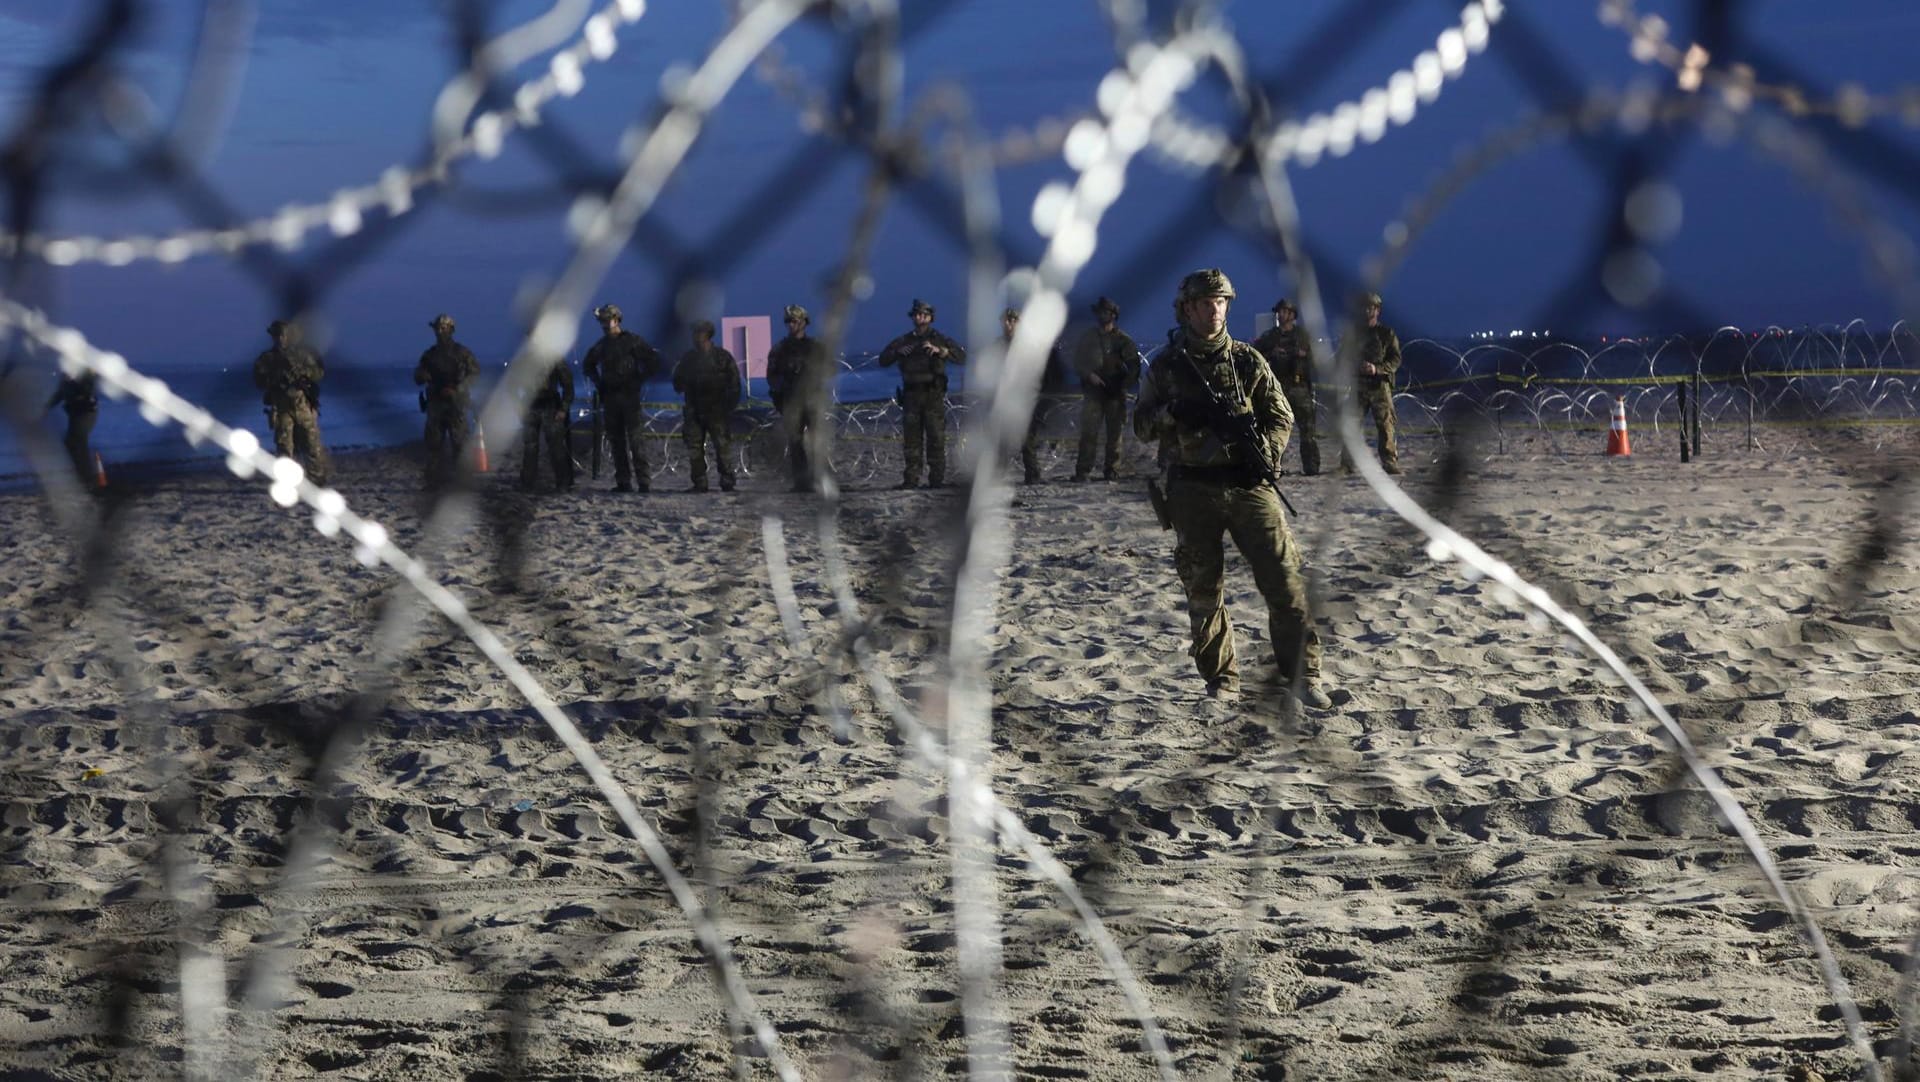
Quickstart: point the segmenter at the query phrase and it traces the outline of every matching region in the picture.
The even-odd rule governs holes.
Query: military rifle
[[[1291,516],[1298,517],[1298,513],[1286,496],[1280,484],[1278,472],[1267,454],[1266,446],[1257,427],[1250,400],[1247,412],[1237,412],[1212,383],[1190,353],[1185,353],[1199,384],[1208,394],[1207,418],[1217,433],[1223,435],[1229,446],[1238,449],[1247,463],[1259,471],[1260,476],[1273,491]]]

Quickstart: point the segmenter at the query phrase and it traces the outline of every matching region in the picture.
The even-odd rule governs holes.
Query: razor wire
[[[1733,62],[1723,66],[1715,64],[1712,52],[1700,42],[1689,42],[1683,47],[1673,41],[1671,24],[1659,15],[1641,14],[1634,0],[1599,0],[1599,22],[1627,35],[1630,55],[1641,63],[1662,66],[1673,73],[1676,87],[1686,93],[1712,89],[1725,106],[1738,112],[1759,105],[1770,105],[1795,118],[1829,118],[1849,128],[1860,128],[1879,118],[1893,119],[1908,127],[1920,127],[1920,86],[1908,86],[1877,92],[1851,81],[1828,98],[1793,83],[1762,81],[1749,64]]]
[[[374,183],[342,189],[309,203],[287,205],[274,214],[243,224],[217,229],[193,229],[166,235],[133,235],[120,237],[24,235],[0,231],[0,258],[26,257],[60,267],[96,263],[115,268],[146,260],[176,264],[205,254],[235,254],[250,246],[269,245],[286,251],[299,248],[308,234],[322,230],[339,239],[361,232],[368,214],[381,211],[389,221],[414,211],[422,190],[451,183],[454,167],[468,158],[484,161],[497,157],[512,133],[539,125],[541,112],[555,100],[573,97],[583,90],[588,67],[615,55],[620,27],[639,21],[646,11],[646,0],[615,0],[587,19],[577,41],[553,54],[546,72],[511,91],[512,108],[482,111],[468,120],[468,113],[492,66],[508,62],[535,43],[518,43],[510,33],[481,51],[477,66],[451,79],[441,93],[434,123],[435,145],[426,164],[411,168],[397,163],[384,170]]]
[[[1101,83],[1103,122],[1085,118],[1064,137],[1063,148],[1079,175],[1075,187],[1049,187],[1035,204],[1035,219],[1047,225],[1048,253],[1038,267],[1007,279],[1007,288],[1026,295],[1021,329],[1004,356],[986,348],[984,390],[991,404],[955,404],[953,422],[964,434],[956,453],[973,466],[965,563],[953,607],[957,641],[992,609],[988,574],[1006,560],[1004,506],[1009,494],[996,476],[1009,446],[1035,409],[1046,344],[1065,326],[1064,296],[1093,247],[1101,213],[1122,190],[1128,157],[1149,145],[1171,140],[1155,133],[1164,118],[1173,117],[1176,94],[1203,62],[1229,61],[1237,53],[1232,40],[1205,26],[1187,29],[1159,44],[1136,43],[1110,78],[1120,77],[1112,93]],[[273,501],[289,508],[303,502],[314,508],[316,529],[328,536],[344,533],[358,542],[362,562],[384,562],[472,637],[570,746],[625,822],[630,805],[623,789],[601,767],[576,729],[569,738],[565,717],[511,655],[420,563],[393,547],[381,528],[350,513],[336,491],[312,487],[293,462],[265,455],[248,433],[232,431],[116,356],[95,351],[73,332],[52,327],[37,313],[0,298],[0,321],[37,336],[68,365],[90,369],[102,377],[110,394],[117,389],[134,395],[148,421],[180,423],[191,442],[210,440],[227,450],[229,468],[242,477],[255,472],[269,478]],[[1660,389],[1685,377],[1660,369],[1673,341],[1641,353],[1645,377],[1630,363],[1622,376],[1610,349],[1585,353],[1571,374],[1550,374],[1547,354],[1502,347],[1469,348],[1456,354],[1456,372],[1402,392],[1399,403],[1441,421],[1464,407],[1490,415],[1526,414],[1543,430],[1559,422],[1583,424],[1616,380],[1641,384],[1640,406],[1656,418],[1666,401]],[[1714,424],[1732,424],[1738,407],[1755,408],[1759,401],[1749,389],[1757,379],[1770,395],[1763,413],[1844,417],[1913,417],[1912,381],[1904,364],[1834,365],[1755,370],[1743,363],[1739,375],[1744,401],[1735,396],[1730,368],[1708,379],[1723,384],[1704,411]],[[604,272],[604,254],[624,241],[658,189],[659,173],[668,175],[699,129],[717,87],[694,78],[676,86],[675,107],[654,130],[658,140],[633,151],[627,183],[605,204],[585,207],[580,278],[592,279]],[[1349,399],[1341,401],[1341,433],[1384,502],[1434,537],[1428,552],[1439,562],[1456,558],[1507,586],[1514,598],[1556,619],[1571,618],[1545,595],[1467,541],[1438,524],[1370,465]],[[560,355],[571,341],[559,318],[577,307],[584,286],[563,282],[548,294],[545,312],[482,415],[510,444],[518,421],[516,397],[530,381],[537,361]],[[16,244],[15,256],[37,255],[57,265],[93,260],[117,266],[141,258],[167,259],[160,247],[183,238],[67,238],[75,247],[52,250],[61,239],[37,241],[29,234]],[[223,242],[210,233],[205,247],[189,247],[180,257],[263,242],[298,243],[298,237],[327,224],[338,234],[361,228],[357,213],[375,205],[370,202],[339,218],[284,212],[259,236],[257,223]],[[887,431],[892,407],[867,403],[844,405],[837,413],[842,439],[854,444]],[[948,757],[956,817],[968,806],[976,816],[993,803],[993,790],[975,781],[966,756]],[[752,45],[738,50],[747,59],[760,52],[776,22],[796,14],[797,6],[768,2],[742,15]],[[1601,660],[1609,662],[1686,744],[1684,734],[1603,644],[1575,624],[1575,632]],[[843,602],[840,614],[857,654],[860,623],[845,573],[830,573]],[[727,966],[728,953],[697,916],[699,903],[689,895],[681,903],[717,965]],[[880,458],[854,454],[848,463],[836,457],[832,469],[844,477],[869,478]],[[495,136],[478,136],[485,113],[458,145],[481,157]],[[741,55],[722,54],[719,81],[729,84],[744,70]],[[642,838],[643,846],[669,883],[676,881],[670,860]],[[1219,165],[1226,149],[1212,144],[1191,154],[1197,164]],[[998,830],[1019,842],[1018,821],[1000,805]],[[1316,295],[1302,309],[1317,330],[1328,329]],[[649,420],[657,435],[670,435],[670,411],[660,407]],[[886,709],[906,731],[913,722],[896,695]],[[576,46],[591,51],[611,33],[611,20]],[[1839,999],[1858,1049],[1860,1024],[1845,996]],[[1081,900],[1074,902],[1091,934],[1098,931],[1097,915]],[[751,1011],[745,991],[729,973],[734,1006]],[[1335,115],[1325,120],[1329,147],[1347,124]],[[1792,910],[1791,896],[1762,852],[1759,858]],[[642,5],[622,3],[604,11],[638,19]],[[779,1062],[778,1044],[762,1023],[761,1046]],[[1838,354],[1863,356],[1871,346],[1850,346],[1843,332]],[[1727,808],[1725,791],[1707,773],[1702,783]],[[771,438],[775,425],[753,421],[755,438]],[[838,543],[823,537],[823,550],[838,567]],[[977,668],[981,659],[957,654],[956,669]],[[867,675],[877,694],[886,685],[884,675],[870,669]],[[645,826],[636,807],[628,827],[640,835]],[[975,294],[975,323],[991,309]],[[1903,355],[1891,335],[1880,354]],[[1490,374],[1480,362],[1494,351],[1500,353]],[[1118,949],[1106,960],[1123,979]],[[1709,342],[1694,363],[1698,372],[1715,343]],[[1349,116],[1355,133],[1367,131],[1363,117]],[[1316,347],[1317,363],[1330,364],[1324,344]],[[1290,218],[1276,209],[1275,219],[1284,232]],[[660,471],[670,477],[677,467],[667,458]],[[984,704],[975,699],[965,707],[979,716]],[[1492,384],[1491,393],[1465,389],[1475,384]],[[1807,362],[1820,347],[1815,343],[1800,359]],[[1269,181],[1280,162],[1266,161]],[[1816,939],[1819,930],[1795,910]],[[1285,142],[1271,135],[1267,147],[1282,147]],[[1497,18],[1499,4],[1487,4],[1487,13]],[[1159,1049],[1163,1075],[1172,1069]],[[1861,1049],[1874,1073],[1871,1049]],[[1749,346],[1743,361],[1751,361],[1757,347]],[[499,137],[512,129],[501,119]],[[823,534],[832,516],[822,514]],[[1735,804],[1728,815],[1739,822]]]

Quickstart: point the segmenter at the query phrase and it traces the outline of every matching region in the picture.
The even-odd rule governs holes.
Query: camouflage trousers
[[[706,448],[711,443],[715,453],[715,463],[721,489],[730,492],[735,486],[735,474],[732,461],[731,406],[721,407],[688,407],[683,411],[682,430],[689,458],[689,470],[693,488],[697,491],[708,490]]]
[[[1357,402],[1363,418],[1370,412],[1373,417],[1376,433],[1376,448],[1383,467],[1390,472],[1398,472],[1399,466],[1395,436],[1395,413],[1390,382],[1383,380],[1365,380],[1357,390]],[[1352,472],[1354,467],[1343,442],[1341,452],[1341,467],[1344,472]]]
[[[1291,681],[1297,673],[1317,679],[1321,668],[1321,644],[1311,619],[1299,551],[1272,488],[1174,477],[1168,488],[1168,510],[1176,535],[1175,564],[1188,600],[1191,640],[1190,652],[1202,677],[1208,680],[1237,680],[1236,654],[1230,617],[1224,602],[1224,535],[1230,536],[1248,564],[1268,610],[1269,634],[1280,678]]]
[[[629,397],[602,397],[602,413],[605,436],[610,446],[617,486],[632,485],[642,492],[650,490],[651,470],[645,451],[644,421],[639,396],[635,393]]]
[[[309,480],[316,484],[326,484],[330,476],[330,460],[320,436],[316,409],[303,397],[272,408],[270,419],[277,454],[295,459],[301,463]]]
[[[945,394],[939,387],[902,388],[899,399],[903,414],[904,483],[917,484],[924,468],[930,485],[942,485],[945,479]]]
[[[1038,446],[1043,402],[1037,402],[1021,445],[1021,457],[1024,481],[1028,484],[1038,484],[1043,478],[1038,455]]]
[[[435,397],[429,399],[426,415],[424,439],[426,448],[426,478],[428,485],[443,483],[454,475],[456,464],[468,434],[468,404],[463,400]]]
[[[1316,428],[1316,406],[1310,384],[1285,384],[1283,390],[1294,415],[1293,439],[1298,443],[1302,473],[1309,476],[1318,474],[1322,468]]]
[[[90,445],[90,436],[98,417],[98,410],[87,409],[68,412],[64,443],[65,448],[73,464],[79,484],[84,489],[94,488],[96,480]]]
[[[572,453],[569,436],[567,411],[564,406],[531,409],[523,426],[520,482],[522,489],[531,490],[537,487],[540,457],[543,447],[552,466],[555,488],[564,492],[572,487],[574,476]]]
[[[1081,481],[1090,476],[1097,447],[1104,433],[1103,474],[1111,478],[1118,463],[1123,429],[1126,422],[1126,401],[1124,396],[1116,398],[1100,393],[1088,393],[1083,395],[1079,421],[1078,451],[1074,478]]]
[[[826,410],[823,403],[798,395],[790,395],[780,405],[781,416],[786,428],[792,483],[795,492],[812,488],[812,463],[818,459],[825,468],[829,435],[826,420]]]

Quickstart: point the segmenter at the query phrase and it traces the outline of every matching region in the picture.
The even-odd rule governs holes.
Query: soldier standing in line
[[[1183,324],[1150,369],[1132,420],[1138,437],[1160,442],[1170,461],[1164,512],[1176,534],[1175,566],[1188,598],[1192,655],[1212,697],[1236,695],[1239,683],[1231,624],[1224,602],[1223,533],[1231,536],[1249,565],[1268,608],[1269,633],[1280,682],[1306,706],[1326,710],[1332,702],[1320,685],[1321,645],[1311,620],[1299,552],[1273,487],[1267,483],[1253,456],[1277,462],[1293,427],[1290,408],[1260,353],[1228,335],[1225,318],[1234,290],[1223,272],[1212,268],[1187,274],[1178,292]],[[1245,441],[1234,434],[1239,425],[1250,428]]]
[[[834,363],[822,342],[807,335],[810,315],[801,305],[789,304],[783,313],[788,335],[769,350],[767,372],[769,394],[786,424],[793,492],[812,491],[812,462],[819,461],[824,469],[827,444],[826,416],[831,397],[831,386]]]
[[[696,493],[708,492],[705,446],[711,441],[716,457],[716,467],[722,492],[735,489],[735,476],[731,452],[731,420],[740,400],[743,383],[737,361],[730,352],[714,344],[715,325],[703,319],[692,326],[693,347],[680,358],[673,375],[673,388],[683,394],[682,431],[687,446],[692,482],[688,491]]]
[[[522,436],[521,489],[531,492],[537,488],[538,463],[543,444],[553,469],[556,492],[567,492],[572,490],[574,474],[569,421],[575,394],[575,382],[568,360],[563,356],[555,360],[531,398]]]
[[[468,348],[454,340],[455,320],[443,312],[429,322],[437,341],[422,354],[413,373],[414,384],[423,386],[422,407],[425,414],[426,484],[430,487],[442,485],[454,475],[457,458],[464,446],[467,432],[471,385],[479,372],[478,361]]]
[[[1360,307],[1363,324],[1356,327],[1342,344],[1341,354],[1342,370],[1357,377],[1358,406],[1363,414],[1372,412],[1376,429],[1376,443],[1383,470],[1389,474],[1401,474],[1395,436],[1395,412],[1392,395],[1392,383],[1402,358],[1400,341],[1392,328],[1380,322],[1382,299],[1376,292],[1362,296]],[[1341,452],[1342,473],[1354,473],[1354,467],[1343,441]]]
[[[277,455],[299,459],[309,479],[316,485],[325,485],[330,475],[330,462],[318,429],[319,384],[324,377],[324,363],[315,351],[300,341],[297,327],[285,321],[275,319],[266,330],[275,346],[257,356],[253,368],[254,383],[261,390]]]
[[[97,376],[93,370],[87,369],[74,376],[62,375],[43,409],[43,416],[51,411],[56,404],[62,406],[67,418],[64,446],[73,464],[79,483],[83,489],[95,488],[96,478],[91,460],[90,435],[98,418],[99,402],[97,388]]]
[[[644,446],[644,422],[641,412],[642,385],[656,375],[661,359],[657,351],[640,336],[622,328],[622,311],[614,304],[603,304],[593,312],[603,331],[603,337],[590,348],[582,365],[587,378],[594,383],[601,401],[606,435],[611,445],[616,477],[615,492],[649,491],[651,474]]]
[[[1290,299],[1282,298],[1272,307],[1277,319],[1276,325],[1253,342],[1253,346],[1264,355],[1293,412],[1303,474],[1312,476],[1320,473],[1320,457],[1315,424],[1316,412],[1313,394],[1311,341],[1305,329],[1297,324],[1297,311]]]
[[[904,474],[900,489],[916,488],[924,466],[930,487],[939,487],[945,481],[945,396],[948,384],[946,364],[964,364],[965,350],[957,342],[934,328],[935,308],[916,298],[909,311],[915,329],[892,340],[878,355],[882,367],[900,366],[902,384],[898,397],[903,413]]]
[[[1037,484],[1043,479],[1038,459],[1038,437],[1041,424],[1044,400],[1037,396],[1021,446],[1021,457],[1025,484]],[[1009,351],[1020,320],[1020,314],[1016,308],[1008,307],[1003,310],[1002,320],[1003,334],[1002,348]]]
[[[1050,348],[1035,404],[1021,448],[1021,454],[1025,484],[1037,484],[1043,480],[1038,455],[1038,445],[1048,393],[1057,391],[1053,384],[1058,377],[1061,366],[1061,345],[1056,341]],[[1021,316],[1015,307],[1005,308],[1002,315],[1003,349],[1010,349]]]
[[[1117,326],[1119,311],[1114,302],[1103,296],[1092,307],[1098,325],[1085,333],[1074,349],[1074,364],[1081,381],[1083,397],[1080,415],[1078,453],[1073,482],[1088,481],[1095,453],[1104,429],[1103,480],[1113,480],[1126,418],[1127,392],[1139,382],[1140,352],[1134,340]]]

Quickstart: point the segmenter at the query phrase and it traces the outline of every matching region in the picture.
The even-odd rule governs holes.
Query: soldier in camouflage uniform
[[[880,366],[899,366],[903,384],[897,397],[903,413],[904,473],[901,489],[917,488],[924,467],[930,487],[939,487],[945,481],[945,395],[948,384],[946,364],[964,364],[965,350],[955,341],[933,327],[935,308],[916,298],[909,311],[915,330],[891,340],[879,355]]]
[[[826,429],[826,414],[831,401],[831,385],[835,365],[824,344],[808,335],[809,313],[800,305],[787,305],[783,313],[788,335],[768,351],[767,378],[769,393],[786,426],[793,492],[812,491],[812,463],[817,460],[825,468],[829,435]]]
[[[1392,394],[1393,379],[1401,362],[1401,344],[1394,330],[1380,322],[1382,299],[1376,292],[1362,296],[1360,306],[1362,323],[1341,344],[1341,369],[1357,379],[1358,405],[1363,415],[1371,411],[1375,423],[1377,449],[1384,471],[1390,474],[1401,474],[1395,437],[1395,413]],[[1354,467],[1343,442],[1341,453],[1341,470],[1352,474]]]
[[[1021,455],[1024,484],[1037,484],[1043,479],[1038,457],[1038,440],[1041,423],[1043,400],[1037,395],[1028,426],[1021,445]],[[1008,307],[1003,310],[1002,318],[1003,336],[1002,349],[1010,352],[1012,341],[1017,331],[1021,315],[1016,308]]]
[[[254,382],[261,391],[273,433],[276,454],[299,459],[309,479],[316,485],[325,485],[330,475],[330,462],[318,429],[319,384],[325,375],[324,364],[316,352],[299,341],[297,328],[285,321],[275,320],[266,329],[275,346],[257,357],[253,367]]]
[[[67,418],[64,442],[82,488],[94,488],[96,481],[90,446],[90,435],[97,421],[99,406],[96,375],[90,368],[72,376],[63,375],[43,409],[43,415],[50,412],[55,405],[61,406]]]
[[[425,414],[426,482],[429,487],[443,484],[453,476],[457,459],[467,439],[471,386],[479,371],[478,361],[468,348],[454,340],[455,320],[449,315],[442,313],[429,322],[437,341],[422,354],[413,373],[414,384],[423,386],[422,404]]]
[[[563,356],[555,360],[531,398],[522,436],[521,489],[533,492],[537,487],[539,458],[543,445],[552,466],[556,491],[571,491],[574,475],[569,420],[575,395],[575,381],[568,360]]]
[[[1021,457],[1025,484],[1036,484],[1044,480],[1038,454],[1039,438],[1050,397],[1059,394],[1058,381],[1062,379],[1063,362],[1061,344],[1057,341],[1050,347],[1031,418],[1021,446]],[[1017,308],[1009,307],[1002,312],[1003,348],[1010,350],[1011,344],[1018,327],[1020,316]]]
[[[600,396],[606,435],[611,446],[616,478],[615,492],[649,491],[651,473],[644,446],[645,433],[641,407],[642,385],[656,376],[661,360],[657,351],[640,336],[622,328],[622,311],[614,304],[604,304],[593,312],[603,331],[603,337],[588,350],[582,368]]]
[[[1304,704],[1324,710],[1332,702],[1320,687],[1321,646],[1310,615],[1299,553],[1275,492],[1226,434],[1212,397],[1217,393],[1235,415],[1251,415],[1267,461],[1277,461],[1292,430],[1292,412],[1260,353],[1226,333],[1226,315],[1234,290],[1224,274],[1213,268],[1189,273],[1179,289],[1182,326],[1152,365],[1134,411],[1134,429],[1142,440],[1159,440],[1169,459],[1166,511],[1177,538],[1174,562],[1188,599],[1193,657],[1212,697],[1236,695],[1239,683],[1232,629],[1223,598],[1224,568],[1222,534],[1230,535],[1248,563],[1267,606],[1278,677]]]
[[[1311,341],[1305,329],[1297,324],[1297,311],[1290,300],[1282,298],[1272,307],[1277,319],[1276,325],[1254,341],[1253,345],[1265,357],[1293,412],[1303,474],[1310,476],[1320,473],[1320,452],[1317,442],[1315,419],[1316,413],[1312,382],[1312,364]]]
[[[1078,453],[1073,482],[1087,482],[1104,428],[1105,442],[1103,479],[1112,481],[1119,456],[1128,392],[1139,382],[1140,352],[1134,340],[1117,326],[1119,310],[1112,300],[1101,296],[1092,307],[1098,325],[1085,333],[1074,349],[1074,365],[1081,382],[1083,398],[1080,412]]]
[[[712,442],[721,490],[732,491],[736,483],[731,451],[731,422],[743,388],[738,363],[730,352],[714,344],[715,325],[702,319],[692,326],[694,346],[680,358],[673,375],[673,389],[683,394],[682,431],[687,447],[692,481],[689,492],[707,493],[706,444]]]

